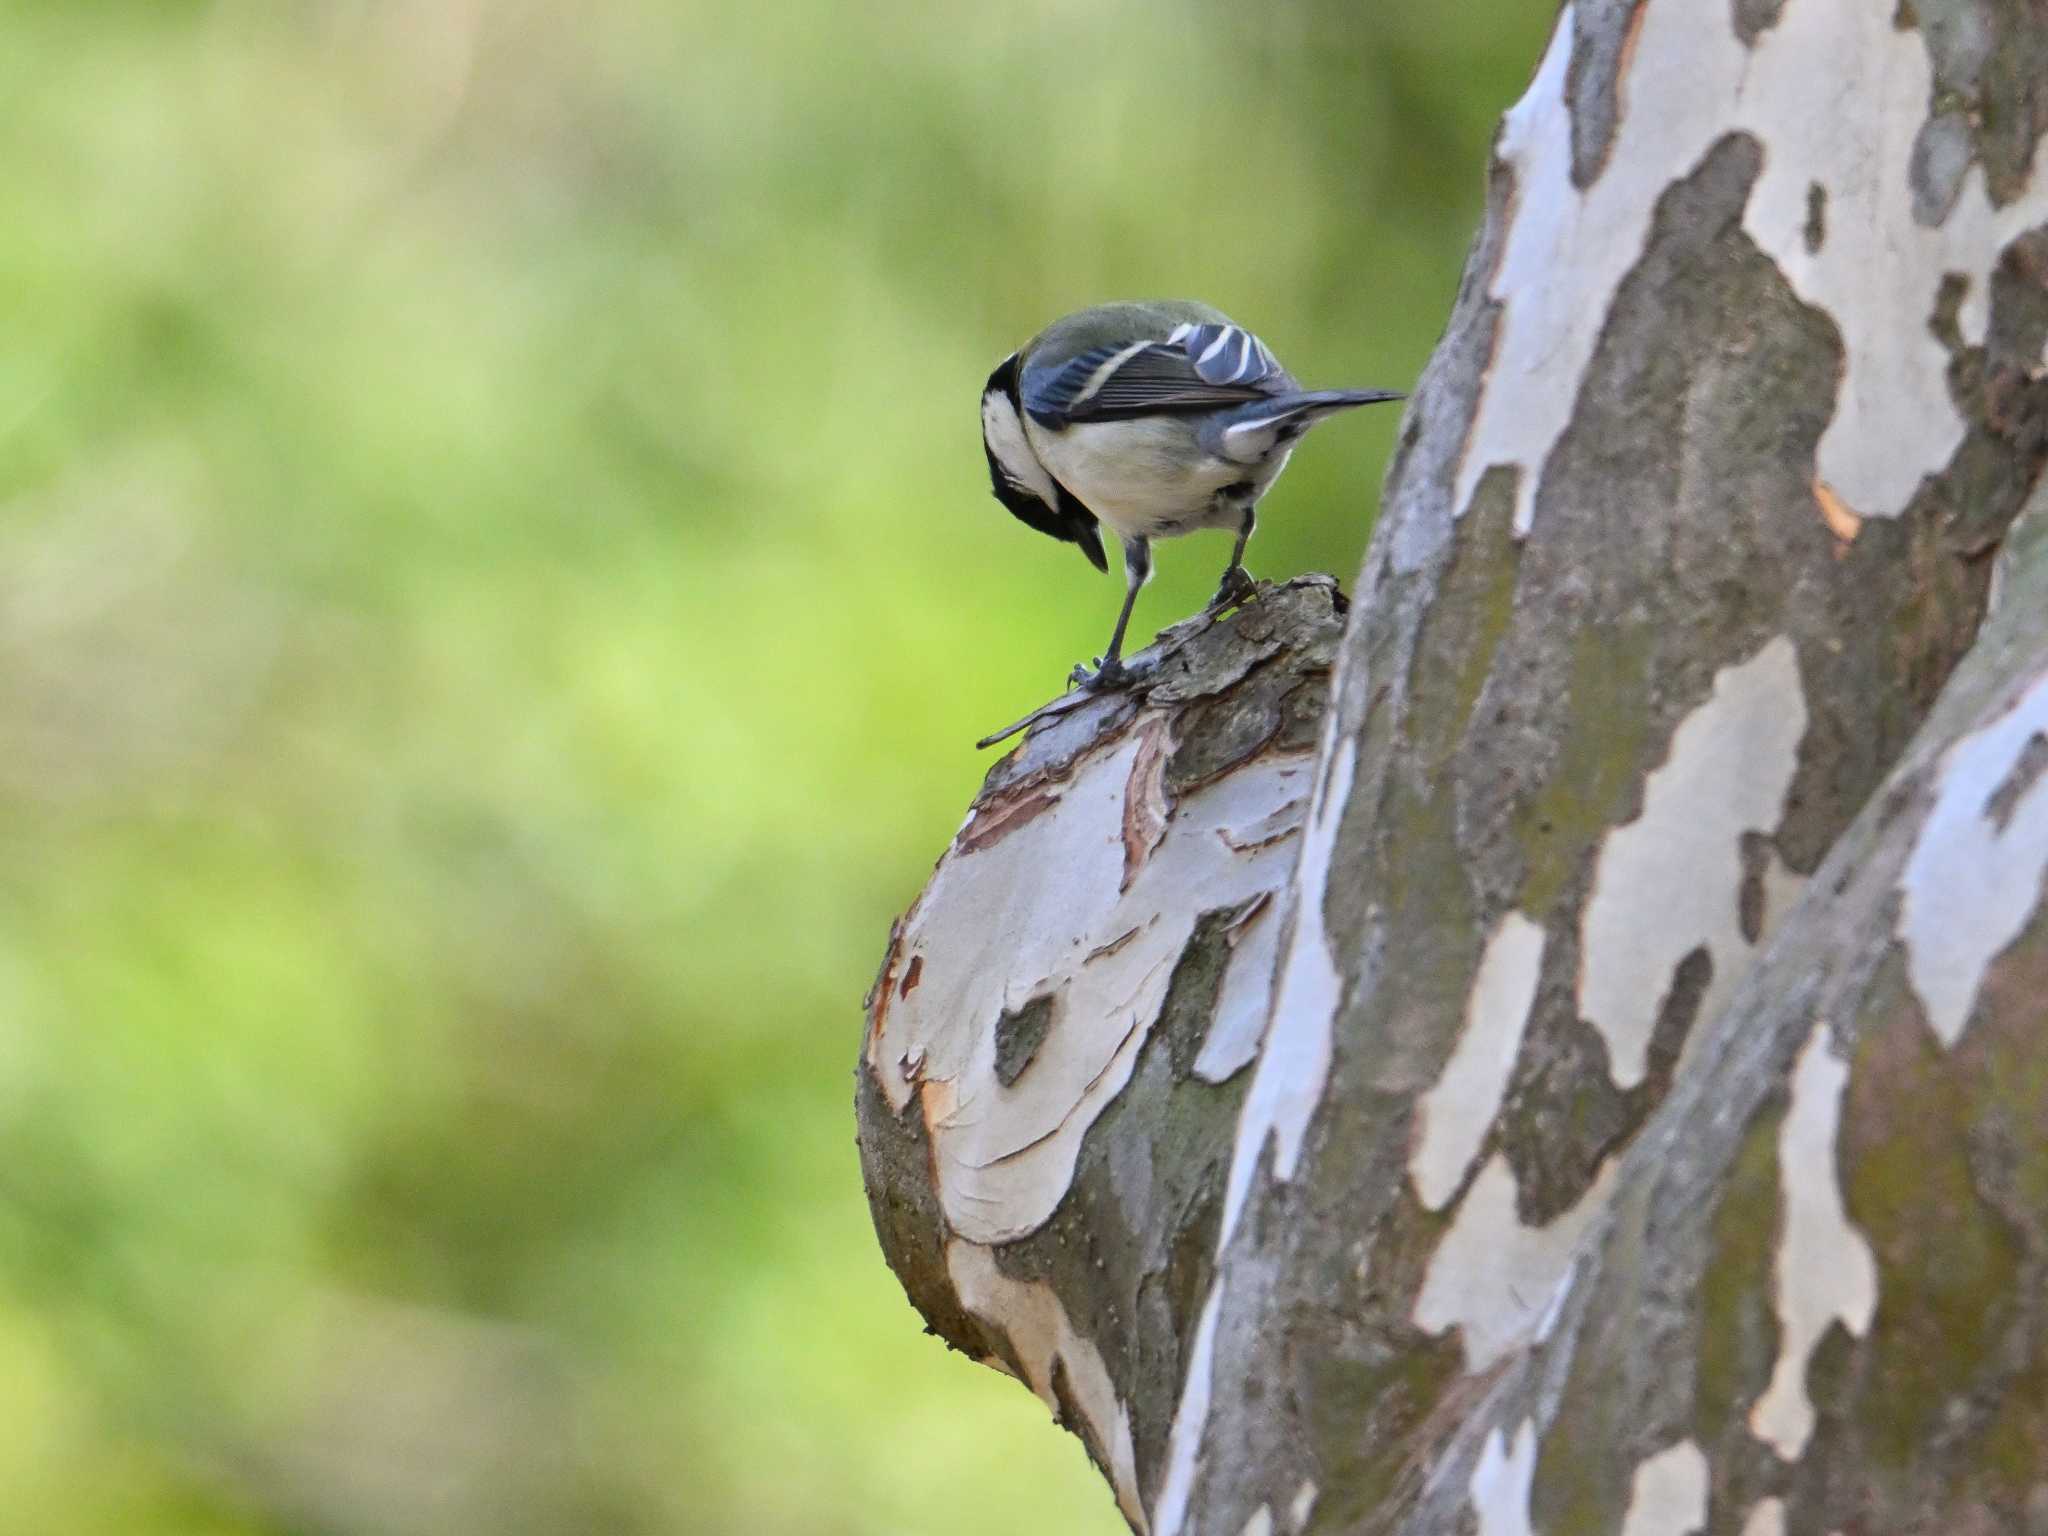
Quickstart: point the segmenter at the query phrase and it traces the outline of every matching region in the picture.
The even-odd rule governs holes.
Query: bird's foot
[[[1129,686],[1135,679],[1135,673],[1121,661],[1113,658],[1106,662],[1097,657],[1097,670],[1091,672],[1084,666],[1076,664],[1070,675],[1070,684],[1091,692],[1110,692]]]
[[[1218,614],[1228,608],[1249,602],[1256,596],[1257,583],[1242,565],[1233,564],[1224,572],[1217,591],[1203,612],[1210,615]]]
[[[1004,728],[980,739],[976,748],[989,748],[1041,722],[1085,708],[1092,697],[1139,685],[1157,669],[1153,664],[1142,664],[1135,667],[1116,659],[1105,664],[1098,658],[1096,672],[1077,665],[1073,670],[1069,690]]]

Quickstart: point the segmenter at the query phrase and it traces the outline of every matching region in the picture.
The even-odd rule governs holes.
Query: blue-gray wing
[[[1255,400],[1292,387],[1293,383],[1264,344],[1245,329],[1227,324],[1182,324],[1165,340],[1096,346],[1054,367],[1026,370],[1021,394],[1027,412],[1043,425],[1056,429],[1076,423],[1208,410]]]

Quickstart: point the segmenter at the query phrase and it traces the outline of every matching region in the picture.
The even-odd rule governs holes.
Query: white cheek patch
[[[986,444],[1008,479],[1040,500],[1050,509],[1057,510],[1059,503],[1055,483],[1029,445],[1019,414],[1006,395],[996,389],[983,394],[982,420]]]

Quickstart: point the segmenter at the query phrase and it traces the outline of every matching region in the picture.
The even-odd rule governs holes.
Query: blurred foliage
[[[988,495],[974,403],[990,366],[1055,314],[1107,296],[1195,294],[1253,324],[1310,383],[1404,386],[1424,361],[1460,275],[1493,123],[1537,56],[1548,5],[1171,4],[475,0],[0,0],[0,334],[0,1481],[13,1534],[1117,1531],[1105,1489],[1026,1392],[927,1341],[875,1251],[850,1138],[859,1001],[884,942],[987,765],[966,744],[1041,699],[1105,637],[1119,585],[1009,518]],[[1395,417],[1390,411],[1319,432],[1269,501],[1251,563],[1264,575],[1357,567]],[[1165,547],[1138,620],[1144,634],[1200,604],[1228,550],[1215,533]]]

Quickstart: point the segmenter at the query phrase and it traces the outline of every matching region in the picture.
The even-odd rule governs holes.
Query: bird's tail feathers
[[[1244,408],[1236,414],[1239,421],[1259,425],[1274,425],[1291,418],[1306,415],[1319,419],[1328,414],[1369,404],[1403,400],[1407,397],[1402,392],[1379,390],[1312,390],[1280,395]]]
[[[1320,390],[1294,392],[1247,404],[1232,412],[1218,439],[1212,439],[1226,458],[1248,463],[1260,461],[1283,442],[1291,441],[1307,428],[1333,414],[1363,405],[1403,399],[1400,392],[1373,390]]]

